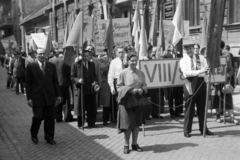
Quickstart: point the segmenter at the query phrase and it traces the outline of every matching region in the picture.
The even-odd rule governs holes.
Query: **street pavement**
[[[77,122],[63,123],[56,123],[55,134],[56,145],[49,145],[44,139],[43,122],[38,135],[39,143],[34,145],[30,138],[30,128],[32,116],[31,108],[27,106],[25,94],[16,95],[12,90],[6,89],[6,70],[0,67],[0,160],[88,160],[100,159],[105,160],[148,160],[211,160],[240,160],[240,127],[230,122],[229,118],[226,119],[226,124],[222,123],[216,123],[214,114],[209,111],[208,116],[208,128],[216,135],[203,137],[198,130],[198,119],[194,117],[193,131],[191,139],[183,137],[183,119],[179,118],[171,119],[166,107],[163,115],[164,119],[153,119],[147,122],[145,129],[145,137],[142,131],[139,133],[138,144],[143,148],[144,152],[140,152],[132,151],[127,155],[123,153],[124,138],[123,134],[117,134],[116,125],[112,123],[106,127],[102,125],[101,119],[102,113],[100,107],[97,116],[98,121],[96,128],[87,128],[83,131],[77,127]],[[240,97],[237,91],[234,95],[234,104],[240,108]],[[240,114],[236,113],[236,118],[240,121]],[[240,94],[240,86],[239,91]]]

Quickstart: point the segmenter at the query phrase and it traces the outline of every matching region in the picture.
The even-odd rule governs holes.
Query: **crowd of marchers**
[[[117,123],[117,129],[118,133],[124,133],[124,146],[123,151],[126,155],[130,152],[129,145],[130,137],[132,134],[132,150],[143,152],[137,141],[140,126],[153,118],[161,119],[163,118],[160,114],[164,112],[164,107],[166,100],[168,102],[170,118],[184,118],[183,134],[187,138],[191,137],[193,119],[194,115],[198,117],[200,134],[204,133],[204,121],[206,98],[207,86],[209,71],[209,67],[206,58],[201,53],[199,44],[183,44],[184,52],[183,57],[175,46],[169,46],[161,57],[161,59],[180,58],[180,68],[185,78],[183,86],[160,89],[147,89],[146,79],[144,73],[138,69],[138,56],[135,50],[130,46],[128,47],[116,46],[112,54],[108,54],[108,50],[105,48],[105,55],[97,55],[94,47],[90,45],[84,49],[79,51],[80,54],[71,65],[65,63],[62,49],[56,49],[50,54],[46,53],[46,49],[38,49],[29,53],[19,52],[5,55],[3,65],[7,71],[6,87],[13,90],[17,95],[26,93],[27,99],[27,104],[32,108],[33,114],[32,122],[30,131],[31,135],[31,139],[36,145],[38,142],[38,132],[42,121],[44,120],[44,138],[46,142],[52,145],[56,144],[54,138],[55,126],[55,122],[71,122],[76,120],[79,128],[84,127],[86,121],[88,126],[92,128],[96,127],[97,108],[102,107],[102,125],[106,126],[110,123]],[[226,87],[226,83],[215,83],[210,85],[210,94],[211,108],[216,110],[216,122],[222,123],[223,105],[226,106],[226,111],[233,123],[239,124],[238,120],[234,118],[234,109],[231,91],[222,91]],[[220,55],[227,57],[227,65],[226,74],[228,87],[235,87],[239,74],[238,68],[234,71],[233,57],[230,51],[230,47],[222,41],[220,48],[221,52]],[[149,45],[147,55],[143,60],[149,60],[156,59],[156,55],[157,47]],[[206,135],[215,135],[206,126],[205,130]],[[225,105],[224,104],[224,92],[226,96]],[[73,116],[77,117],[75,120]]]

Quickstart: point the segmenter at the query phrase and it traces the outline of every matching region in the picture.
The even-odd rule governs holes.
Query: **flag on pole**
[[[154,10],[154,11],[152,15],[152,21],[149,35],[149,39],[148,42],[154,46],[158,45],[157,44],[157,15],[158,11],[157,0],[155,1]]]
[[[165,43],[164,30],[162,16],[162,9],[160,12],[159,30],[159,35],[157,48],[156,59],[160,59],[162,57],[163,53],[165,50]]]
[[[76,18],[76,19],[73,24],[73,26],[71,30],[67,39],[67,41],[65,45],[64,59],[65,63],[66,63],[70,65],[72,64],[77,56],[75,51],[74,51],[73,47],[82,47],[83,37],[83,11],[80,11]]]
[[[70,32],[72,28],[75,18],[75,13],[71,13],[71,15],[70,13],[67,19],[67,22],[65,26],[64,34],[63,47],[64,49]]]
[[[55,14],[55,0],[52,0],[52,10],[54,16]]]
[[[178,3],[176,11],[174,15],[173,20],[172,22],[175,28],[174,27],[174,32],[173,36],[172,43],[174,46],[184,37],[184,23],[182,13],[182,0],[178,0]]]
[[[78,6],[78,0],[74,0],[75,6],[75,10],[77,10]]]
[[[202,27],[202,33],[201,44],[202,48],[207,46],[207,42],[208,28],[208,24],[207,13],[206,9],[207,9],[205,4],[204,8],[205,6],[205,11],[203,16]]]
[[[134,38],[134,44],[135,42],[134,47],[136,52],[138,53],[139,45],[139,39],[140,27],[141,21],[139,7],[138,2],[137,0],[136,8],[134,14],[133,21],[132,19],[133,24],[132,35]]]
[[[64,9],[65,13],[68,13],[67,7],[66,0],[63,0],[64,5]]]
[[[109,21],[107,25],[106,31],[106,35],[104,40],[103,45],[107,47],[108,50],[108,54],[107,52],[109,58],[112,58],[114,43],[113,32],[112,17],[113,16],[109,15]]]
[[[53,49],[52,39],[51,35],[51,31],[48,32],[50,33],[48,33],[46,41],[44,47],[45,45],[44,50],[45,48],[46,52],[47,58],[52,51]]]
[[[139,41],[140,48],[139,51],[139,60],[140,60],[144,59],[148,57],[147,42],[147,37],[146,33],[145,24],[144,18],[143,19],[141,22],[141,29]],[[145,13],[144,11],[142,16],[144,17],[144,15],[145,17]]]
[[[225,6],[226,0],[212,0],[211,2],[211,6],[209,19],[207,43],[207,59],[209,63],[210,68],[212,69],[218,67],[220,67],[220,61],[219,57],[220,51],[220,46],[222,37],[222,33],[224,18]]]
[[[65,45],[65,47],[72,46],[76,46],[74,47],[81,46],[82,46],[83,30],[83,13],[84,12],[80,11],[77,16],[69,35],[69,36]]]

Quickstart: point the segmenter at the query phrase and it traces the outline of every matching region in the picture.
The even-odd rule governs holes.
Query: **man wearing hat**
[[[78,126],[79,128],[83,126],[84,124],[83,120],[81,119],[85,117],[85,109],[87,112],[87,122],[89,127],[95,127],[96,117],[96,109],[95,92],[94,87],[95,89],[99,88],[98,84],[97,83],[97,77],[96,75],[94,63],[90,61],[90,51],[88,50],[83,50],[82,57],[82,59],[77,62],[73,63],[71,67],[71,79],[73,83],[74,99],[74,111],[75,115],[77,115]],[[83,89],[83,98],[82,100],[81,97],[81,89]],[[81,103],[82,101],[83,100],[83,103]],[[82,112],[83,109],[83,114]]]
[[[46,60],[47,57],[45,49],[37,49],[37,60],[33,63],[28,63],[26,70],[26,89],[28,105],[32,108],[33,112],[32,124],[30,129],[31,133],[31,140],[36,144],[38,143],[38,139],[37,135],[41,124],[41,121],[44,120],[44,132],[45,136],[44,137],[48,144],[54,145],[57,143],[54,141],[55,121],[55,106],[61,103],[61,95],[57,75],[56,69],[54,65]]]
[[[209,70],[206,59],[201,55],[198,55],[194,54],[193,48],[193,44],[189,43],[191,44],[185,44],[184,47],[186,54],[180,61],[180,67],[183,74],[184,79],[185,77],[184,84],[184,93],[186,105],[184,121],[184,136],[187,138],[191,137],[192,125],[194,113],[194,108],[196,103],[199,122],[199,129],[202,135],[203,134],[204,120],[206,96],[206,84],[204,80],[204,77]],[[212,135],[214,134],[207,129],[206,130],[206,135]]]
[[[16,94],[19,94],[19,88],[21,88],[21,93],[24,93],[24,87],[23,82],[24,84],[25,68],[25,60],[22,56],[20,52],[15,52],[14,56],[15,56],[16,59],[14,63],[14,76],[16,79]]]

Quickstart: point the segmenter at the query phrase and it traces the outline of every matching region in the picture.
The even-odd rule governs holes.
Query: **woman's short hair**
[[[200,45],[197,43],[196,43],[193,45],[198,47],[198,49],[200,49]]]
[[[90,53],[90,51],[88,50],[84,50],[83,49],[82,54],[87,53],[91,54]]]
[[[220,46],[221,49],[224,49],[225,43],[224,41],[221,41]]]
[[[229,51],[230,50],[230,46],[229,45],[225,45],[225,49]]]
[[[138,58],[137,53],[134,51],[132,51],[128,53],[127,57],[127,61],[128,61],[133,57],[134,57]]]

